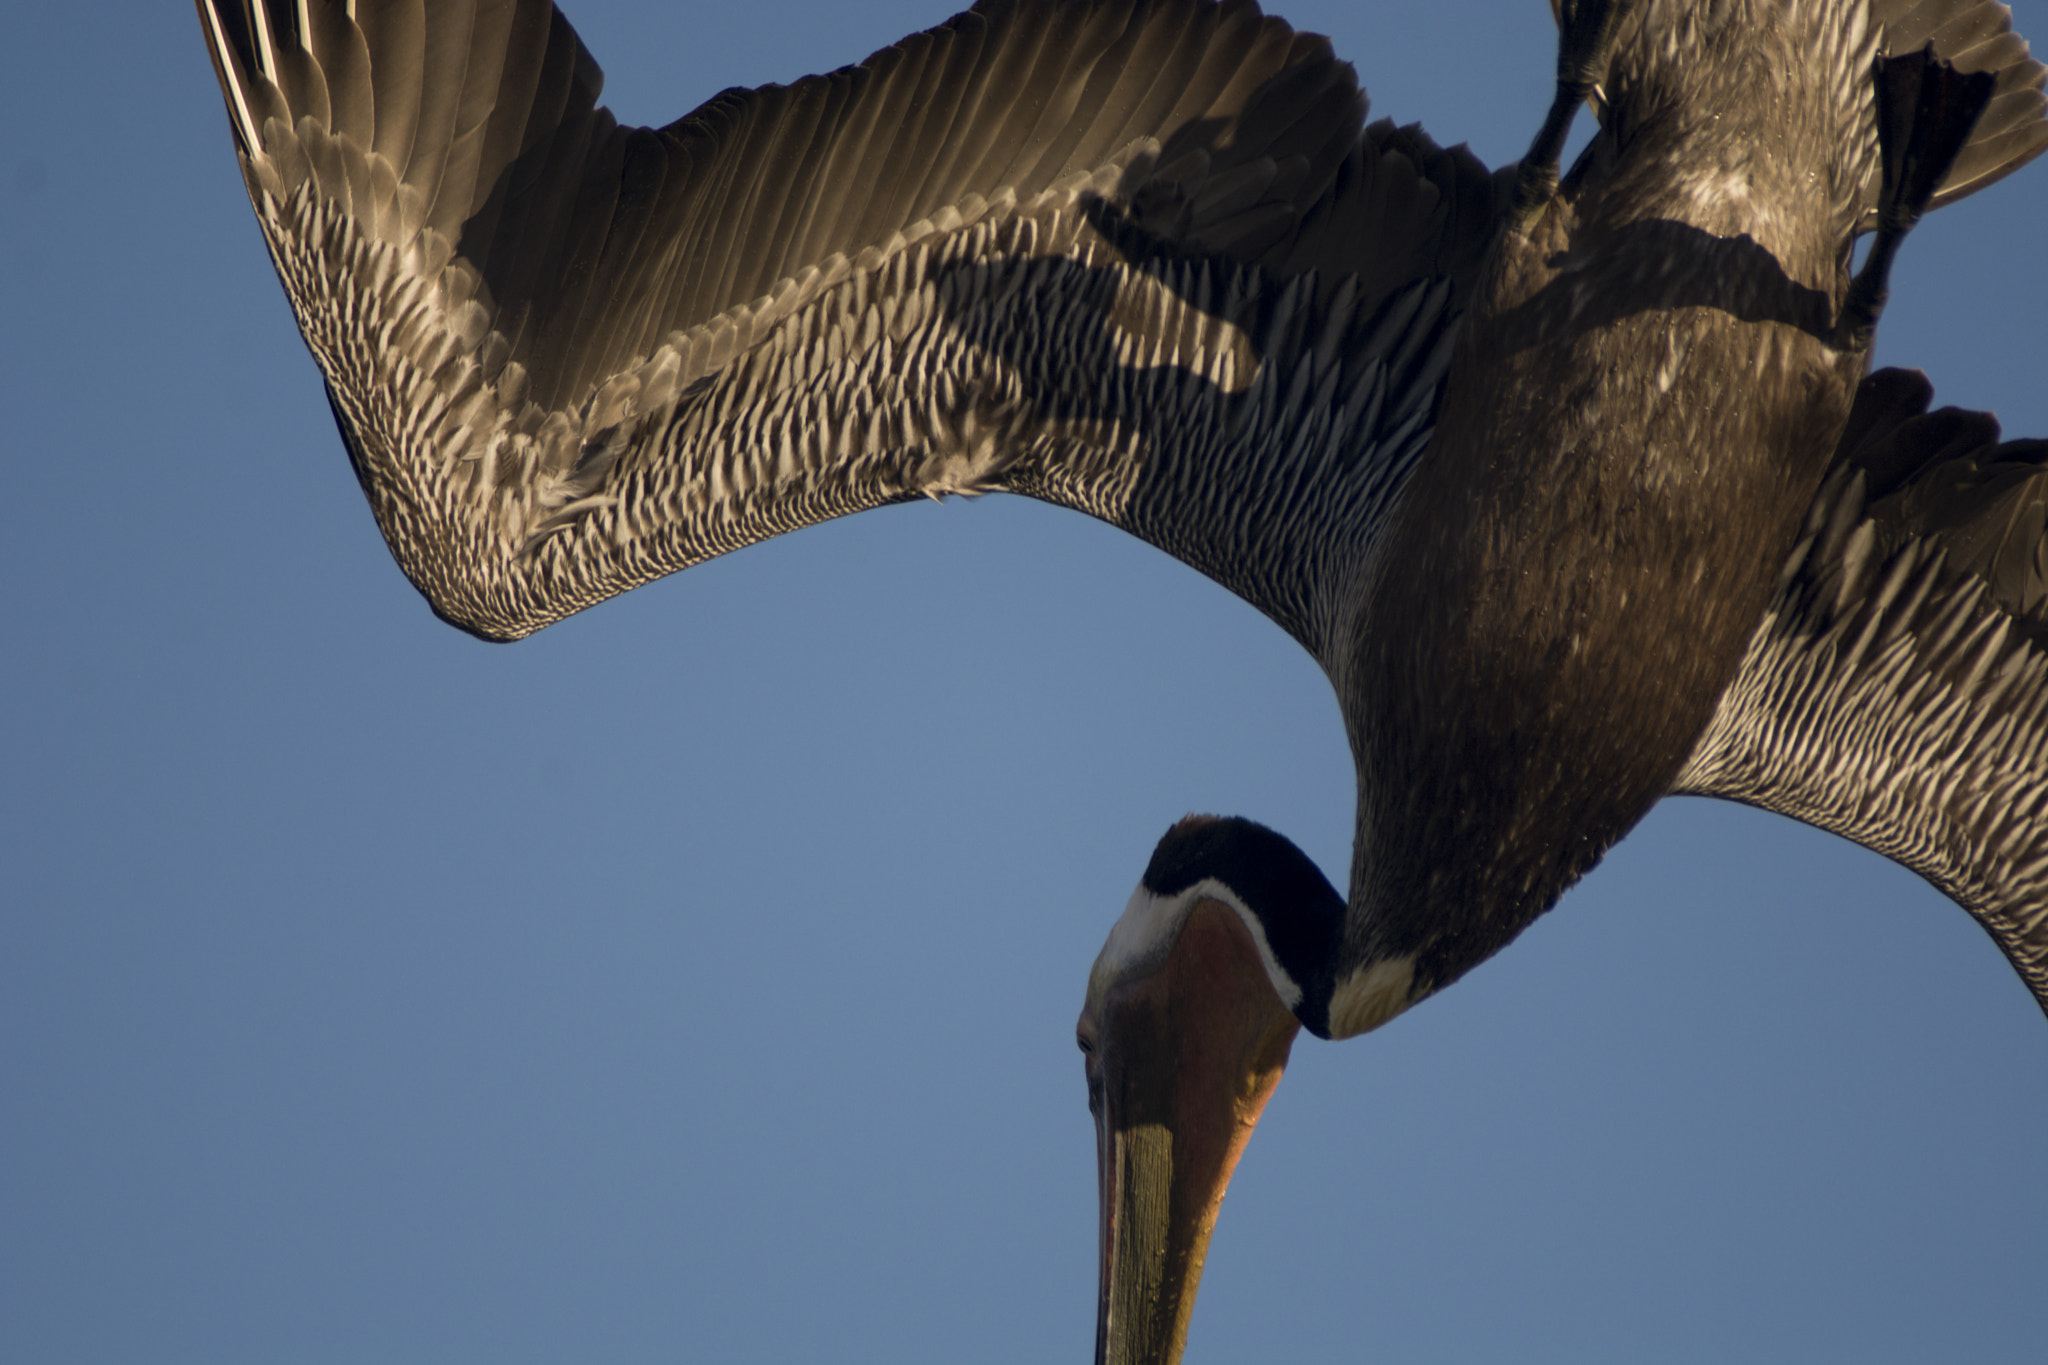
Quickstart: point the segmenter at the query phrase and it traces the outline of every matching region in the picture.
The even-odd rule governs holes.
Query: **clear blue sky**
[[[1084,519],[1012,499],[886,510],[753,549],[638,591],[509,648],[482,645],[435,622],[383,551],[259,242],[195,20],[180,3],[14,6],[0,97],[0,360],[8,515],[0,561],[0,1357],[19,1362],[1068,1361],[1086,1358],[1095,1280],[1093,1147],[1072,1031],[1087,967],[1163,828],[1189,809],[1244,813],[1291,833],[1341,885],[1349,854],[1352,780],[1335,704],[1318,671],[1281,633],[1187,569]],[[2048,1024],[1982,932],[1913,876],[1832,838],[1730,806],[1669,803],[1504,956],[1382,1033],[1336,1046],[1305,1040],[1229,1198],[1197,1314],[1191,1363],[1272,1359],[1565,1362],[2038,1360],[2048,1257]],[[2013,434],[2048,434],[2048,165],[1932,219],[1907,246],[1879,358],[1927,368],[1943,401],[1999,410]],[[570,9],[625,120],[665,123],[718,89],[831,68],[946,15],[942,4],[582,0]],[[1281,6],[1300,26],[1332,31],[1385,112],[1501,162],[1520,151],[1546,100],[1553,38],[1542,3],[1317,3]],[[2048,2],[2022,0],[2019,24],[2048,40]]]

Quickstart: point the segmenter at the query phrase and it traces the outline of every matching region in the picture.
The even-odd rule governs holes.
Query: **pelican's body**
[[[825,78],[723,97],[665,131],[618,129],[596,104],[596,66],[546,3],[483,12],[201,2],[255,206],[387,543],[439,614],[477,635],[509,640],[650,578],[817,519],[914,497],[1012,490],[1086,511],[1168,549],[1267,611],[1324,665],[1342,703],[1360,784],[1350,889],[1341,897],[1287,841],[1246,821],[1185,821],[1164,839],[1092,975],[1083,1028],[1103,1145],[1105,1358],[1174,1356],[1224,1182],[1301,1025],[1329,1038],[1365,1032],[1445,986],[1515,937],[1665,793],[1699,791],[1782,809],[1895,855],[1958,897],[2048,1001],[2048,674],[2034,453],[1926,416],[1927,390],[1895,372],[1864,379],[1889,254],[1919,212],[2003,176],[2048,145],[2041,77],[1995,5],[1966,0],[1649,0],[1568,7],[1559,100],[1529,160],[1500,174],[1363,114],[1348,67],[1240,0],[994,5]],[[1603,129],[1562,186],[1549,165],[1571,107],[1594,94]],[[1851,280],[1853,238],[1876,225],[1874,262]],[[1134,1212],[1165,1162],[1173,1195]]]
[[[1432,443],[1391,523],[1349,634],[1326,663],[1340,680],[1362,791],[1342,971],[1397,963],[1417,1000],[1493,952],[1575,880],[1669,788],[1733,674],[1829,460],[1867,357],[1827,336],[1849,286],[1847,250],[1876,157],[1870,85],[1837,77],[1871,64],[1843,6],[1726,5],[1719,27],[1671,42],[1684,10],[1644,5],[1618,36],[1610,124],[1573,177],[1527,222],[1504,231],[1480,268]],[[1369,1019],[1335,1019],[1327,1031],[1350,1034]],[[1742,404],[1723,401],[1734,376],[1749,394]],[[1773,99],[1744,97],[1777,82]]]

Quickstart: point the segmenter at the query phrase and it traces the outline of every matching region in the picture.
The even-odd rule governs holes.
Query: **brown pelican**
[[[1015,490],[1092,513],[1176,554],[1264,609],[1325,665],[1344,703],[1361,784],[1351,895],[1341,896],[1282,838],[1245,821],[1189,821],[1167,834],[1093,976],[1083,1027],[1098,1104],[1105,1198],[1103,1351],[1156,1359],[1176,1349],[1223,1181],[1298,1025],[1342,1037],[1383,1023],[1507,943],[1667,790],[1735,796],[1842,831],[1911,865],[1964,901],[2040,992],[2038,502],[2030,458],[1974,414],[1935,416],[1910,376],[1861,377],[1888,254],[1918,211],[1991,181],[2041,150],[2040,76],[1994,4],[1817,3],[1594,7],[1567,16],[1568,79],[1533,156],[1501,174],[1363,114],[1348,67],[1246,4],[1154,4],[992,5],[825,78],[723,96],[663,131],[618,129],[596,105],[597,68],[549,6],[201,5],[254,204],[370,501],[396,558],[445,619],[488,638],[513,638],[658,574],[837,513],[921,496]],[[1591,95],[1604,129],[1560,190],[1550,171],[1569,110]],[[1990,72],[1988,94],[1904,59],[1927,41],[1964,69]],[[1852,294],[1845,267],[1851,236],[1878,226],[1882,248]]]
[[[1098,1360],[1177,1360],[1223,1192],[1302,1028],[1336,1039],[1377,1028],[1495,953],[1547,909],[1664,793],[1736,798],[1833,830],[1914,868],[1972,912],[2048,1008],[2048,565],[2041,441],[2007,443],[1983,413],[1931,413],[1927,381],[1896,369],[1862,378],[1889,257],[1920,213],[2014,128],[1994,118],[1968,129],[1999,90],[2026,89],[2027,123],[2002,171],[2039,152],[2039,67],[1964,77],[1906,39],[1912,20],[1880,7],[1591,3],[1565,14],[1557,100],[1506,204],[1465,313],[1433,438],[1393,513],[1371,528],[1389,542],[1347,586],[1351,623],[1318,656],[1342,697],[1360,784],[1350,891],[1341,895],[1286,838],[1244,819],[1190,816],[1165,835],[1093,969],[1078,1029],[1098,1131],[1101,1226]],[[1561,188],[1546,170],[1565,118],[1590,93],[1601,105],[1601,130]],[[1847,266],[1876,189],[1877,243],[1853,281]]]

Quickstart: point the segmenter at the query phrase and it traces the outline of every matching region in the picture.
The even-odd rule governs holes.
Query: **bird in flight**
[[[1239,0],[992,2],[825,77],[722,95],[665,129],[622,128],[597,103],[602,73],[551,4],[199,2],[254,209],[391,553],[443,620],[508,641],[650,579],[826,517],[916,498],[1012,491],[1091,514],[1176,555],[1261,609],[1317,658],[1339,695],[1359,779],[1351,879],[1342,894],[1283,836],[1243,818],[1190,817],[1166,833],[1090,976],[1081,1023],[1102,1182],[1100,1360],[1176,1359],[1223,1187],[1301,1027],[1330,1039],[1372,1030],[1510,943],[1666,793],[1717,795],[1791,815],[1892,856],[1956,898],[2048,1001],[2048,673],[2041,442],[2006,442],[1987,415],[1939,410],[1917,373],[1866,370],[1892,256],[1920,214],[2013,172],[2048,145],[2042,78],[2000,5],[1967,0],[1586,0],[1563,6],[1557,99],[1525,159],[1499,171],[1365,113],[1354,76],[1328,46]],[[1600,130],[1567,174],[1557,164],[1572,112],[1591,102]]]

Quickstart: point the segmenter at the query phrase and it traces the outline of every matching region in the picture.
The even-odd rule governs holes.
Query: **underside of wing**
[[[1990,415],[1949,409],[1928,413],[1931,388],[1918,372],[1884,370],[1865,380],[1832,469],[1744,662],[1673,790],[1735,799],[1788,815],[1845,836],[1912,868],[1963,905],[1989,931],[2048,1010],[2048,534],[2048,441],[2003,441]]]
[[[620,128],[597,103],[602,74],[559,13],[543,1],[200,2],[259,220],[376,516],[399,563],[445,619],[487,638],[513,638],[652,577],[828,516],[924,495],[1014,488],[1123,524],[1220,576],[1306,638],[1313,584],[1268,585],[1224,542],[1268,533],[1315,484],[1419,453],[1458,293],[1440,272],[1471,270],[1490,230],[1495,181],[1469,157],[1384,125],[1360,137],[1364,103],[1349,67],[1246,0],[996,0],[825,77],[722,95],[664,130]],[[1190,498],[1225,486],[1196,467],[1242,454],[1234,500]],[[1333,507],[1385,499],[1389,482],[1374,473]]]

